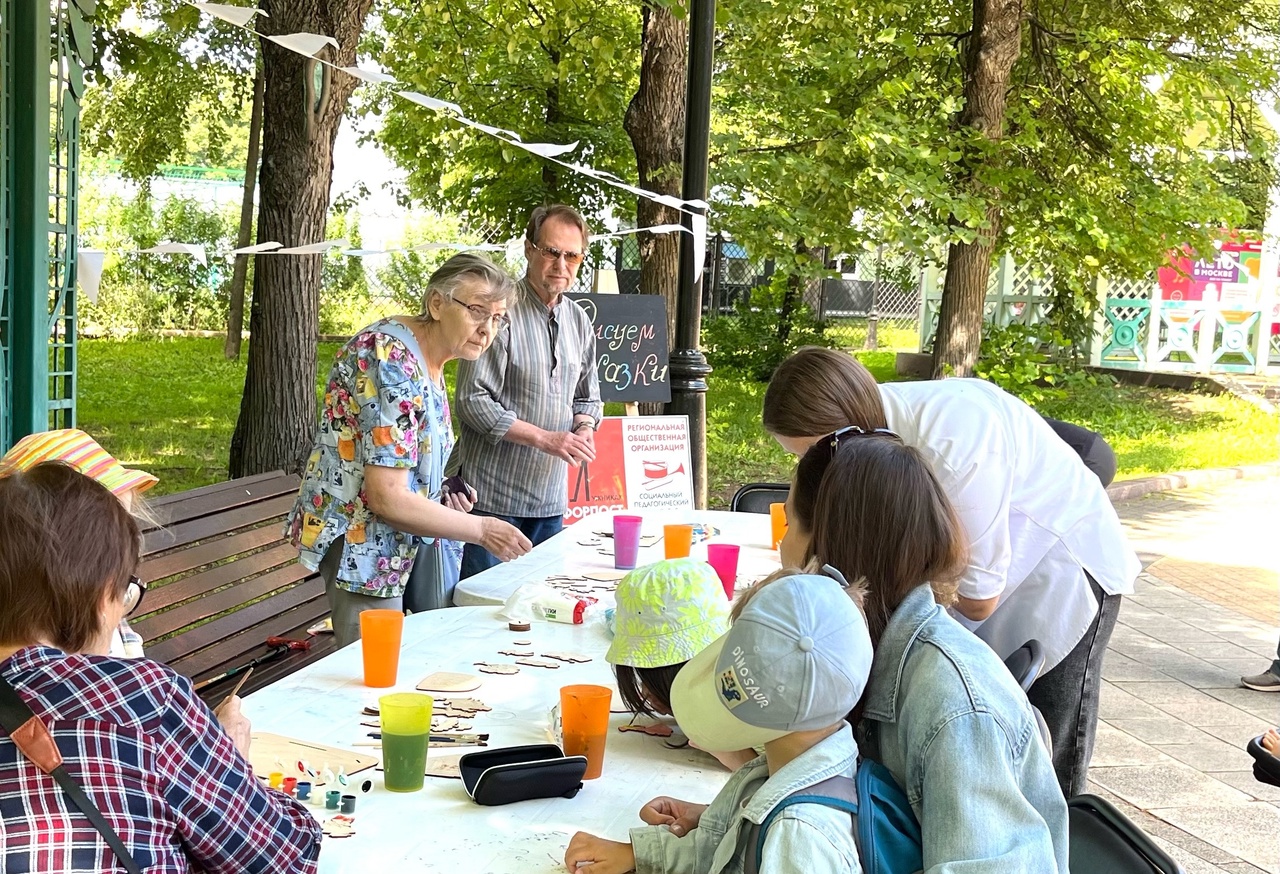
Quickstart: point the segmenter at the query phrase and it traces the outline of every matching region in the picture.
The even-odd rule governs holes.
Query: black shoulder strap
[[[0,675],[0,724],[21,752],[44,772],[52,776],[74,804],[88,819],[105,840],[121,864],[129,874],[142,874],[141,870],[114,830],[91,800],[65,770],[55,744],[47,728],[22,699],[6,678]]]

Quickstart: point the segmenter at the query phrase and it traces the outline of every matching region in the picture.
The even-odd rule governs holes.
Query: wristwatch
[[[571,433],[576,433],[584,426],[591,428],[594,432],[595,428],[593,421],[585,420],[579,422],[571,428]]]

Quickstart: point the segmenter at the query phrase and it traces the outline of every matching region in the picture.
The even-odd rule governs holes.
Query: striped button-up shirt
[[[495,515],[538,518],[562,515],[567,509],[567,462],[542,451],[504,439],[516,419],[549,431],[569,431],[575,415],[588,415],[598,422],[602,412],[596,368],[595,338],[592,323],[580,306],[562,296],[551,308],[544,304],[524,278],[509,309],[510,327],[497,335],[489,349],[475,362],[461,361],[458,371],[455,409],[462,428],[456,455],[459,473],[478,491],[477,509]]]

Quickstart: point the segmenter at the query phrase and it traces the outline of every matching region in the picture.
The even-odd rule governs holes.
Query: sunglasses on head
[[[850,425],[833,432],[822,438],[813,445],[827,448],[823,455],[823,462],[824,468],[831,461],[840,445],[854,439],[864,437],[878,437],[890,439],[901,442],[901,437],[895,432],[886,428],[865,429],[856,425]]]

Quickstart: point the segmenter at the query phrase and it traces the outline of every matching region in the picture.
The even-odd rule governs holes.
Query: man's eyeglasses
[[[479,325],[488,321],[495,330],[502,330],[510,324],[510,317],[505,313],[492,313],[480,305],[468,304],[454,298],[448,298],[453,302],[465,308],[469,313],[473,323]]]
[[[554,262],[564,257],[566,265],[570,267],[577,267],[584,261],[584,253],[581,252],[561,250],[554,247],[544,247],[530,241],[531,246],[542,254],[545,259],[550,262]]]
[[[135,575],[131,575],[129,579],[125,596],[125,616],[133,614],[140,605],[147,590],[147,585]]]

